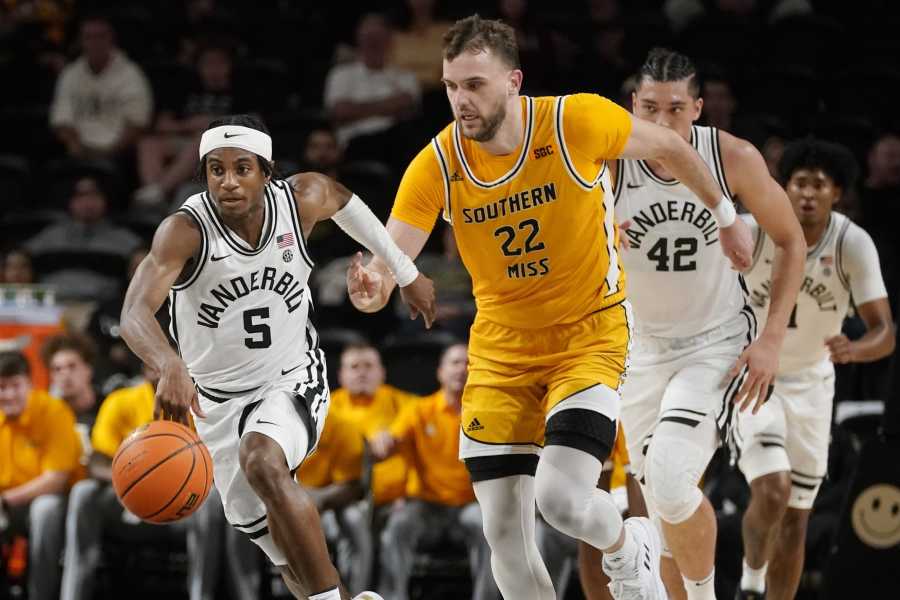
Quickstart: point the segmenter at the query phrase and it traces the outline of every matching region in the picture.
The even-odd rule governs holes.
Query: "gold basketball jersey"
[[[479,316],[509,327],[532,329],[573,322],[625,299],[625,279],[616,248],[612,193],[605,195],[602,182],[607,160],[619,156],[631,130],[631,115],[610,101],[590,93],[558,97],[522,97],[525,136],[520,148],[510,156],[494,156],[484,151],[479,144],[464,137],[454,122],[441,131],[410,165],[401,184],[391,216],[429,232],[440,210],[452,225],[462,260],[471,275]]]

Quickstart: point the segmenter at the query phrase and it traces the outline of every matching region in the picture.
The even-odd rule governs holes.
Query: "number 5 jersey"
[[[479,317],[507,327],[531,329],[578,322],[587,316],[625,299],[625,280],[616,249],[611,195],[605,194],[602,183],[606,160],[619,156],[631,131],[631,118],[628,112],[606,99],[589,93],[560,97],[521,97],[524,135],[521,145],[509,155],[490,155],[478,143],[464,137],[455,123],[448,125],[412,161],[398,190],[392,217],[426,231],[431,231],[439,212],[451,223],[463,262],[471,275]]]
[[[205,192],[190,197],[179,209],[199,223],[202,242],[198,257],[189,267],[190,273],[173,285],[169,295],[171,320],[170,331],[193,379],[207,395],[240,393],[257,388],[293,371],[316,368],[319,362],[317,334],[308,320],[311,302],[308,281],[313,264],[305,247],[297,206],[288,181],[273,181],[264,187],[264,223],[258,247],[252,248],[223,222],[211,197]]]

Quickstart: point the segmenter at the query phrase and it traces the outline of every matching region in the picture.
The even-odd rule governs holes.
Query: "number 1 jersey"
[[[625,278],[616,251],[611,196],[605,195],[601,183],[607,160],[618,157],[631,133],[631,117],[626,111],[604,98],[589,93],[558,97],[522,97],[524,140],[511,155],[497,156],[485,152],[478,143],[464,137],[455,122],[447,126],[417,156],[406,171],[397,194],[392,217],[429,232],[440,212],[452,225],[461,257],[472,278],[478,316],[507,327],[532,329],[577,322],[592,313],[622,301],[625,297]]]
[[[313,351],[318,338],[308,319],[311,302],[308,281],[313,264],[305,247],[296,204],[288,181],[273,181],[264,187],[264,224],[258,247],[252,248],[223,222],[211,197],[205,192],[191,197],[179,208],[199,224],[202,236],[201,250],[192,272],[185,280],[173,286],[169,295],[171,320],[170,331],[193,379],[206,392],[236,393],[254,389],[287,373],[309,367],[314,361]]]
[[[679,181],[659,178],[643,160],[619,160],[614,183],[615,215],[624,248],[621,254],[629,279],[629,298],[634,309],[637,334],[669,338],[694,336],[733,320],[747,304],[744,282],[720,249],[718,227],[710,212],[694,193]],[[718,132],[715,128],[693,126],[691,142],[718,182],[724,194],[730,197],[719,148]]]

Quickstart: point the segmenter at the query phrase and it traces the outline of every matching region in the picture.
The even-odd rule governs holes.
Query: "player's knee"
[[[283,485],[291,479],[289,471],[282,452],[275,442],[268,444],[245,443],[241,447],[240,460],[241,468],[254,491],[263,499],[277,497],[283,490]]]
[[[555,529],[571,536],[571,532],[580,531],[578,526],[581,516],[581,512],[576,505],[574,499],[570,493],[573,490],[563,490],[547,485],[541,485],[536,482],[536,502],[539,510],[545,521]]]
[[[492,515],[484,514],[483,529],[484,535],[488,543],[494,552],[498,552],[498,549],[508,548],[512,546],[520,545],[524,545],[524,534],[523,529],[524,525],[519,520],[517,511],[510,510],[504,513],[499,513]]]
[[[791,482],[787,472],[777,472],[762,476],[752,482],[751,487],[753,501],[758,503],[764,514],[774,519],[784,513],[789,501],[791,490]]]
[[[702,450],[699,446],[688,440],[671,437],[662,437],[657,435],[650,446],[645,467],[647,488],[655,510],[664,521],[673,524],[681,523],[694,514],[702,502],[703,496],[698,486],[703,467]]]

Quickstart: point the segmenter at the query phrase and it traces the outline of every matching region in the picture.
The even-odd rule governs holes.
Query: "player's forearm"
[[[771,298],[765,327],[761,335],[774,341],[780,345],[785,335],[792,311],[795,305],[802,280],[806,248],[801,235],[801,238],[777,245],[772,264],[771,279]]]
[[[161,371],[168,361],[180,359],[171,347],[154,314],[148,307],[139,303],[130,303],[127,298],[121,314],[121,336],[135,355],[139,357],[144,363],[154,369]]]
[[[687,187],[712,211],[719,205],[723,198],[723,192],[713,177],[709,169],[700,156],[687,142],[678,135],[673,132],[664,142],[663,149],[659,159],[668,172]]]
[[[26,505],[39,496],[49,494],[59,494],[63,492],[70,473],[63,471],[50,471],[42,474],[34,479],[23,484],[5,491],[2,496],[6,503],[11,507],[16,507]]]
[[[111,482],[112,478],[112,462],[111,458],[96,451],[91,456],[88,468],[88,474],[91,478],[106,482]]]
[[[313,499],[319,511],[332,510],[338,510],[363,497],[364,491],[362,486],[359,480],[354,480],[337,484],[333,484],[322,488],[311,488],[306,490]]]
[[[880,323],[869,329],[860,339],[850,342],[851,354],[853,358],[853,362],[872,362],[886,357],[893,353],[895,346],[895,332],[889,323]]]

